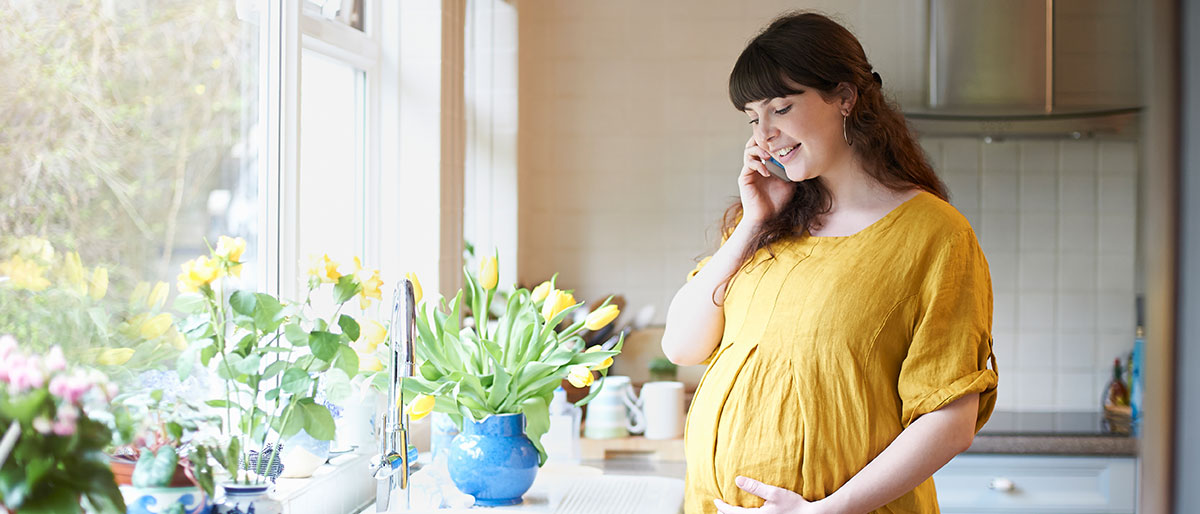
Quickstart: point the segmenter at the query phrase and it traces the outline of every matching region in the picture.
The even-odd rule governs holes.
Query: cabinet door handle
[[[1004,492],[1011,492],[1015,489],[1015,485],[1012,480],[1005,478],[993,478],[988,485],[988,488],[995,491]]]

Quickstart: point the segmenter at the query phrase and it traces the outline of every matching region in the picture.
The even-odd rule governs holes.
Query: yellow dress
[[[994,406],[997,377],[991,347],[992,293],[987,263],[968,222],[948,203],[923,191],[859,233],[844,237],[797,237],[774,245],[775,259],[763,248],[733,278],[724,305],[725,326],[721,342],[713,354],[688,412],[685,436],[687,466],[685,511],[689,514],[717,512],[711,500],[717,497],[734,506],[761,507],[762,500],[739,489],[733,481],[739,474],[797,492],[812,502],[829,496],[869,463],[913,420],[968,394],[981,393],[976,430],[984,425]],[[938,513],[934,481],[929,479],[875,513]]]

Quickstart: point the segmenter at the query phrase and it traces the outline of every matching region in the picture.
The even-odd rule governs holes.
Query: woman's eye
[[[777,110],[774,112],[778,115],[783,115],[789,112],[792,107],[791,105],[788,106]]]

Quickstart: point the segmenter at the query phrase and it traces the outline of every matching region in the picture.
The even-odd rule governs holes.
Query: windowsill
[[[346,454],[332,458],[330,462],[318,468],[310,478],[296,479],[280,478],[277,482],[272,497],[282,504],[282,514],[329,514],[357,512],[374,501],[376,482],[370,474],[369,465],[370,456],[365,454]]]

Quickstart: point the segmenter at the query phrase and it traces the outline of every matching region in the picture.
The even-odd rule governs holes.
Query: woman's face
[[[788,178],[794,181],[802,181],[820,176],[851,157],[851,150],[843,135],[842,101],[836,96],[826,99],[814,88],[795,85],[799,93],[746,104],[744,111],[749,115],[755,141],[759,147],[771,153],[775,160],[784,166]]]

